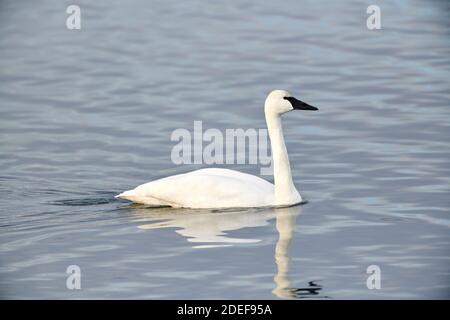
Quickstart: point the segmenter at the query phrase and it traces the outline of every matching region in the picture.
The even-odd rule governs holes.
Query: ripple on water
[[[425,4],[417,0],[383,2],[382,30],[369,31],[365,26],[365,8],[355,0],[332,2],[316,1],[299,4],[293,0],[284,3],[247,1],[236,4],[168,1],[151,7],[145,0],[136,0],[137,7],[117,2],[80,1],[84,23],[81,32],[68,32],[60,22],[65,9],[45,1],[34,7],[23,1],[2,3],[0,47],[0,143],[0,296],[6,298],[299,298],[449,298],[449,218],[448,213],[450,176],[449,75],[448,6],[438,1]],[[320,112],[291,114],[283,118],[294,181],[309,204],[279,211],[271,209],[231,210],[179,210],[133,206],[113,198],[116,193],[160,177],[200,168],[196,165],[176,166],[171,161],[171,133],[178,128],[193,130],[193,121],[202,119],[204,128],[266,128],[262,108],[265,95],[274,88],[285,88],[319,108]],[[67,266],[76,264],[82,269],[83,290],[65,290]],[[379,265],[382,271],[382,290],[366,290],[367,265]],[[251,165],[224,166],[258,175],[259,167]]]

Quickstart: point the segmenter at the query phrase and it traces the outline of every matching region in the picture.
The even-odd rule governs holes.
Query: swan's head
[[[293,110],[318,110],[318,108],[314,107],[295,98],[287,91],[283,90],[274,90],[270,92],[265,101],[265,114],[271,114],[280,115]]]

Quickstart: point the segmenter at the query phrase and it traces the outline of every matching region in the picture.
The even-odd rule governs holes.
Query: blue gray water
[[[2,298],[316,298],[333,299],[450,298],[450,123],[450,7],[448,1],[286,1],[280,2],[240,1],[213,2],[209,1],[76,1],[81,8],[82,30],[66,30],[66,8],[73,1],[0,1],[0,293]],[[197,168],[203,165],[173,165],[170,156],[174,143],[169,139],[174,128],[193,128],[193,120],[203,120],[203,128],[265,128],[262,106],[266,93],[275,88],[287,89],[300,98],[320,108],[318,112],[288,114],[284,118],[285,133],[295,182],[308,204],[291,208],[214,211],[198,210],[150,209],[116,200],[114,195],[144,182]],[[381,5],[382,30],[366,29],[366,7],[371,4]],[[67,266],[78,265],[81,270],[81,290],[66,289]],[[381,271],[381,290],[369,290],[366,285],[369,265],[378,265]],[[259,175],[258,165],[226,165],[233,169]]]

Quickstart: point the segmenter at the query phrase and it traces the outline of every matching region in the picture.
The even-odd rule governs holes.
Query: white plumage
[[[311,106],[292,97],[286,90],[274,90],[268,96],[265,102],[265,114],[272,150],[275,185],[256,176],[232,170],[219,168],[207,168],[167,177],[143,184],[132,190],[126,191],[116,196],[133,202],[156,206],[169,206],[181,208],[225,208],[279,206],[288,206],[300,203],[302,199],[294,185],[292,179],[289,161],[283,135],[280,116],[284,113],[294,110],[318,110]]]

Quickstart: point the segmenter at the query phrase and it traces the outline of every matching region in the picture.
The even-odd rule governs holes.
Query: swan
[[[293,97],[287,90],[274,90],[268,94],[264,106],[264,110],[272,151],[274,174],[274,184],[256,176],[229,169],[219,168],[206,168],[182,174],[178,174],[146,183],[138,186],[134,189],[123,192],[114,197],[127,200],[137,203],[153,206],[168,206],[178,208],[188,208],[201,209],[261,207],[284,207],[291,206],[301,203],[302,199],[293,182],[288,155],[282,130],[281,115],[294,110],[318,110],[318,109]]]

